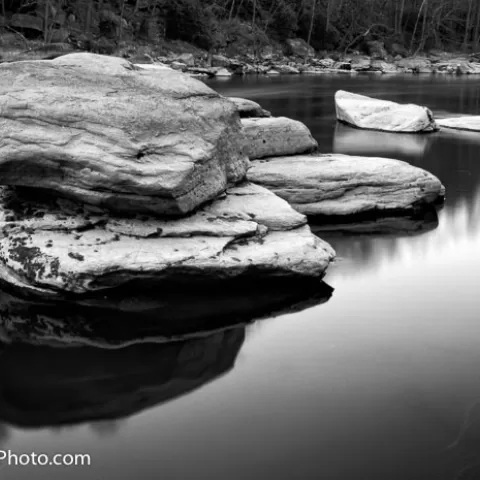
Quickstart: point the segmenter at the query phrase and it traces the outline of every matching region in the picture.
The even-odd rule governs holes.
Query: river
[[[25,346],[6,347],[1,357],[0,382],[16,388],[0,388],[1,405],[0,448],[18,452],[78,452],[91,454],[90,467],[2,467],[1,479],[43,479],[274,480],[427,480],[480,479],[480,372],[480,293],[477,284],[480,268],[480,134],[444,131],[428,135],[396,135],[350,129],[335,122],[333,96],[340,89],[391,100],[428,106],[438,116],[479,113],[480,79],[473,77],[346,75],[241,77],[207,83],[222,94],[253,99],[277,116],[287,116],[305,122],[319,143],[320,151],[399,158],[436,174],[446,186],[447,201],[438,215],[410,221],[392,221],[375,232],[319,231],[319,235],[333,245],[339,256],[324,280],[335,290],[327,302],[214,334],[193,343],[133,346],[126,350],[100,351],[93,347],[70,353]],[[58,388],[49,393],[50,370],[61,371],[62,395],[77,392],[69,401],[79,418],[71,425],[58,420]],[[29,421],[27,413],[42,390],[52,409]],[[97,391],[110,387],[101,406],[76,384],[86,377]],[[148,377],[132,404],[119,403],[142,374]],[[8,408],[23,407],[21,418]]]

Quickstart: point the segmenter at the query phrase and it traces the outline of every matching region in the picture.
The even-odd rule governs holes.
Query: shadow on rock
[[[414,215],[401,216],[375,217],[373,216],[354,219],[350,222],[346,222],[344,218],[336,220],[331,218],[326,221],[319,217],[312,217],[309,221],[311,230],[316,234],[329,239],[336,236],[367,235],[392,236],[398,237],[419,235],[436,229],[439,223],[437,212],[442,206],[438,206],[437,209],[432,208]]]

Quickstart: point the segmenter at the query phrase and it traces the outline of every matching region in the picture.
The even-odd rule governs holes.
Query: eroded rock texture
[[[260,186],[245,183],[227,190],[226,194],[183,219],[143,217],[127,218],[113,216],[106,212],[66,200],[47,197],[40,201],[38,190],[20,191],[11,187],[3,187],[0,193],[0,243],[1,279],[23,291],[47,297],[63,293],[84,294],[123,285],[134,279],[186,282],[215,279],[281,277],[288,276],[321,277],[334,255],[330,246],[313,235],[306,223],[306,218],[294,210],[283,200]]]
[[[249,161],[242,151],[241,128],[238,113],[234,105],[201,82],[169,69],[150,70],[136,67],[124,59],[84,53],[64,55],[52,61],[28,61],[0,65],[0,176],[3,184],[41,187],[83,202],[121,212],[168,214],[183,214],[212,199],[230,185],[240,181],[244,176]]]

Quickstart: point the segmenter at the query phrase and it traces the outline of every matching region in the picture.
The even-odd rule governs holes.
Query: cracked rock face
[[[245,136],[245,151],[251,160],[256,159],[275,156],[300,154],[315,151],[318,147],[317,141],[313,138],[308,128],[301,122],[285,117],[274,117],[270,118],[242,118],[243,131]]]
[[[345,216],[369,213],[383,215],[393,212],[407,212],[433,204],[443,199],[445,190],[439,179],[425,170],[412,166],[405,162],[391,159],[362,157],[336,154],[309,155],[273,158],[266,160],[252,162],[252,166],[248,173],[249,180],[265,187],[287,201],[298,211],[304,214],[314,216]]]
[[[394,102],[375,99],[367,96],[359,95],[344,91],[338,91],[335,95],[335,102],[337,119],[348,124],[359,128],[385,131],[401,133],[431,132],[438,130],[432,113],[428,108],[412,104],[399,104]]]
[[[81,204],[48,196],[40,200],[38,190],[3,187],[0,193],[0,260],[4,267],[0,271],[0,279],[26,293],[46,297],[53,297],[64,294],[89,294],[125,284],[132,280],[176,281],[183,283],[202,280],[242,278],[298,277],[321,277],[335,254],[330,246],[313,235],[306,223],[306,218],[294,210],[284,201],[260,186],[245,183],[227,190],[226,194],[183,219],[144,217],[121,218]]]
[[[63,196],[115,211],[175,215],[187,213],[224,191],[226,187],[239,181],[244,177],[249,161],[242,151],[241,127],[238,113],[234,105],[201,82],[169,69],[151,70],[136,67],[124,59],[77,52],[49,61],[27,61],[0,65],[0,174],[3,185],[32,186],[52,190]]]

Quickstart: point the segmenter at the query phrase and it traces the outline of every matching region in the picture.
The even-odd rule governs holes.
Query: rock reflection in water
[[[333,144],[333,150],[335,153],[364,155],[393,158],[418,157],[424,156],[431,144],[432,140],[429,135],[421,134],[401,134],[373,131],[368,131],[355,128],[337,122],[334,135]]]
[[[0,292],[0,338],[7,342],[15,341],[56,345],[88,345],[106,348],[116,348],[143,341],[164,342],[179,338],[205,335],[216,330],[248,323],[254,320],[299,310],[325,302],[331,296],[333,289],[322,281],[314,280],[293,282],[273,279],[266,286],[248,285],[235,282],[226,282],[188,290],[173,286],[169,291],[136,287],[118,289],[107,296],[77,298],[75,303],[61,302],[52,303],[27,300],[5,292]]]
[[[283,282],[274,282],[267,287],[249,286],[228,292],[192,293],[137,294],[121,300],[121,296],[83,300],[83,304],[39,304],[2,292],[0,298],[1,363],[0,368],[0,423],[33,428],[120,419],[195,390],[232,369],[245,337],[245,324],[255,319],[301,310],[328,300],[333,290],[323,282],[313,281],[299,285]]]
[[[157,404],[170,400],[196,389],[231,369],[245,337],[244,326],[218,332],[204,337],[161,344],[140,344],[113,350],[90,347],[54,348],[48,346],[32,345],[16,343],[4,346],[0,371],[0,421],[20,427],[39,427],[125,417]]]
[[[381,217],[349,222],[341,221],[334,223],[323,223],[318,219],[314,219],[310,224],[312,231],[322,237],[327,235],[330,239],[337,236],[368,235],[396,236],[397,237],[417,235],[431,231],[439,226],[437,211],[433,208],[417,215]]]

